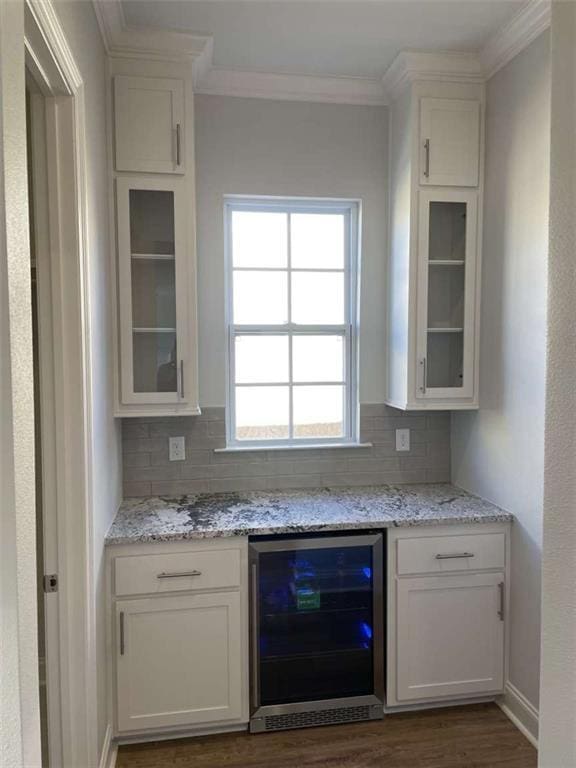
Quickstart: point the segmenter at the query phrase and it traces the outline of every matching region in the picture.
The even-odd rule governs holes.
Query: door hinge
[[[48,575],[44,575],[43,580],[43,588],[45,593],[58,592],[58,574],[50,574]]]

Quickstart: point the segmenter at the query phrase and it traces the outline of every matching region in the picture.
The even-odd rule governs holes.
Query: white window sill
[[[316,443],[318,444],[294,445],[280,445],[276,444],[268,446],[264,445],[248,446],[230,446],[214,449],[214,453],[233,453],[279,451],[297,451],[335,449],[333,450],[344,449],[365,449],[373,447],[373,443]]]

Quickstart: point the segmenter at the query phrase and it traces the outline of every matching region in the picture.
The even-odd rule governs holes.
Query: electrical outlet
[[[410,451],[410,429],[396,429],[396,451]]]
[[[178,437],[169,437],[169,461],[181,461],[185,460],[185,436],[180,436]]]

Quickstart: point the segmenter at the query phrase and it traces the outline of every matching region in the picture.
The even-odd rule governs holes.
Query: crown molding
[[[436,52],[402,51],[394,60],[386,72],[382,80],[382,84],[388,99],[392,99],[408,84],[419,81],[430,81],[472,83],[484,83],[484,75],[478,55],[470,52]]]
[[[486,79],[490,78],[550,26],[551,12],[551,0],[530,0],[496,35],[487,41],[480,53],[480,59]]]
[[[380,79],[330,76],[315,76],[296,74],[269,73],[212,68],[203,77],[198,79],[195,89],[195,93],[203,94],[296,101],[364,105],[383,105],[388,104]]]

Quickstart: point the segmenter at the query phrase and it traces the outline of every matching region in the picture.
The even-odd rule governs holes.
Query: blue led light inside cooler
[[[368,640],[372,640],[372,629],[370,625],[366,622],[361,622],[360,626],[361,630],[362,636]]]
[[[365,576],[367,580],[370,580],[372,576],[372,571],[371,567],[367,566],[366,566],[362,568],[363,575]]]

